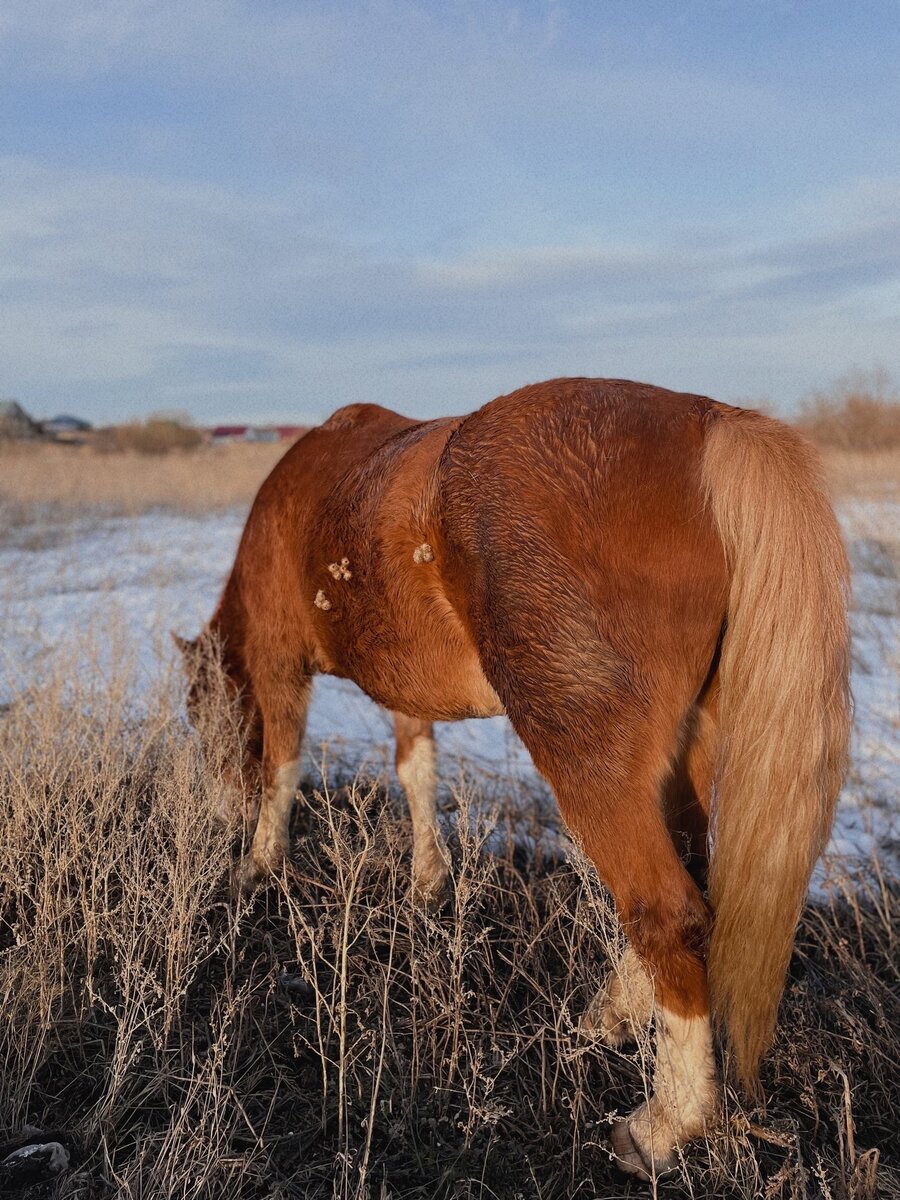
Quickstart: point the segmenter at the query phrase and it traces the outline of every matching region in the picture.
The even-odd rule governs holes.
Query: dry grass
[[[619,1177],[607,1154],[609,1123],[649,1087],[650,1046],[618,1054],[579,1033],[578,1023],[620,937],[605,895],[578,861],[566,860],[534,797],[511,796],[491,810],[463,791],[452,832],[454,892],[443,911],[429,916],[412,905],[408,886],[410,831],[406,814],[378,780],[317,777],[306,786],[289,875],[248,902],[234,902],[228,889],[233,843],[211,820],[218,765],[203,765],[180,720],[178,693],[168,684],[137,706],[127,671],[71,679],[62,664],[25,687],[0,721],[0,1002],[0,1139],[27,1124],[55,1130],[73,1151],[73,1168],[47,1196],[104,1198],[393,1197],[617,1197],[647,1193]],[[765,1075],[769,1112],[745,1112],[731,1094],[720,1137],[694,1149],[660,1195],[863,1198],[896,1193],[899,1141],[897,887],[872,870],[805,912],[776,1046]],[[528,853],[511,834],[530,821]]]
[[[823,449],[822,454],[831,491],[835,497],[857,496],[875,499],[900,497],[900,447],[894,449],[870,452]]]
[[[0,501],[9,522],[32,517],[34,508],[48,509],[54,517],[97,512],[115,515],[133,515],[160,507],[194,514],[249,504],[258,487],[285,449],[284,445],[259,443],[200,447],[152,456],[132,450],[107,454],[92,447],[30,443],[0,442]]]

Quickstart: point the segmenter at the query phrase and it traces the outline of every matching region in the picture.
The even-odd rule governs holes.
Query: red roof
[[[299,436],[307,431],[308,426],[296,425],[267,425],[259,426],[244,424],[238,425],[222,425],[214,427],[210,430],[210,437],[215,438],[244,438],[252,434],[276,433],[280,440],[292,439]]]
[[[235,437],[245,435],[248,429],[248,425],[225,425],[214,427],[211,432],[213,437],[226,437],[230,436]]]

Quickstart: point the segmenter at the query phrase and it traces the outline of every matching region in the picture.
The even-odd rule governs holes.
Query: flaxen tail
[[[844,771],[850,727],[849,662],[847,614],[848,566],[836,518],[827,498],[816,453],[794,430],[752,411],[731,410],[714,419],[704,446],[702,479],[725,551],[731,578],[725,632],[719,666],[719,753],[716,773],[710,894],[715,916],[708,962],[713,1009],[726,1028],[739,1076],[752,1090],[758,1083],[758,1062],[770,1043],[799,916],[814,864],[827,840]]]

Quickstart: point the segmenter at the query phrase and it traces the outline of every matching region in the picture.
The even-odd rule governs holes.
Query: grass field
[[[452,895],[436,914],[421,913],[408,895],[411,828],[377,752],[358,773],[359,745],[378,728],[359,717],[355,741],[326,743],[326,729],[354,712],[349,694],[336,691],[315,720],[289,874],[248,902],[232,899],[228,874],[242,831],[222,832],[210,818],[218,766],[203,763],[184,726],[178,672],[156,650],[177,615],[158,598],[178,598],[179,618],[197,622],[211,607],[245,507],[278,447],[200,449],[155,460],[54,446],[1,451],[3,710],[0,723],[0,1001],[0,1139],[9,1145],[28,1126],[54,1131],[73,1154],[70,1172],[30,1194],[93,1198],[244,1197],[622,1197],[651,1191],[620,1177],[608,1156],[609,1124],[650,1088],[651,1046],[614,1053],[580,1030],[580,1018],[607,969],[620,935],[605,895],[567,842],[539,781],[525,771],[447,770],[443,817],[454,855]],[[855,684],[862,714],[842,827],[803,918],[775,1046],[764,1071],[765,1108],[747,1108],[730,1088],[717,1136],[690,1149],[679,1172],[658,1184],[659,1195],[862,1199],[900,1194],[900,1109],[896,745],[898,456],[834,450],[827,457],[857,573]]]
[[[5,529],[33,523],[34,509],[43,509],[55,522],[84,513],[130,516],[162,507],[186,513],[205,513],[250,503],[259,484],[285,450],[277,444],[227,444],[152,456],[133,452],[103,453],[90,446],[0,441],[0,503],[5,507]]]

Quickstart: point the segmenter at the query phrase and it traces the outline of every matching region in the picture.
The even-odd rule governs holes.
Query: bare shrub
[[[885,370],[877,367],[871,371],[853,371],[839,378],[826,390],[812,394],[800,414],[796,424],[810,439],[823,448],[845,451],[876,452],[900,448],[900,390]]]
[[[220,764],[203,762],[180,717],[180,680],[174,679],[137,703],[131,674],[120,664],[73,679],[63,656],[35,679],[22,681],[0,724],[0,1139],[27,1124],[59,1131],[73,1150],[73,1167],[54,1192],[59,1197],[359,1197],[625,1197],[635,1192],[608,1160],[609,1123],[652,1087],[649,1035],[635,1053],[613,1052],[579,1030],[580,1018],[619,944],[619,931],[606,896],[581,858],[567,853],[538,793],[502,791],[491,805],[473,788],[458,789],[447,819],[454,859],[453,894],[439,913],[418,910],[409,893],[409,818],[381,782],[337,769],[306,781],[290,862],[270,889],[237,901],[230,891],[231,837],[212,822]],[[748,1112],[728,1093],[720,1137],[691,1148],[669,1189],[696,1196],[870,1196],[896,1186],[898,1076],[897,885],[873,870],[806,910],[767,1075],[768,1113]]]

